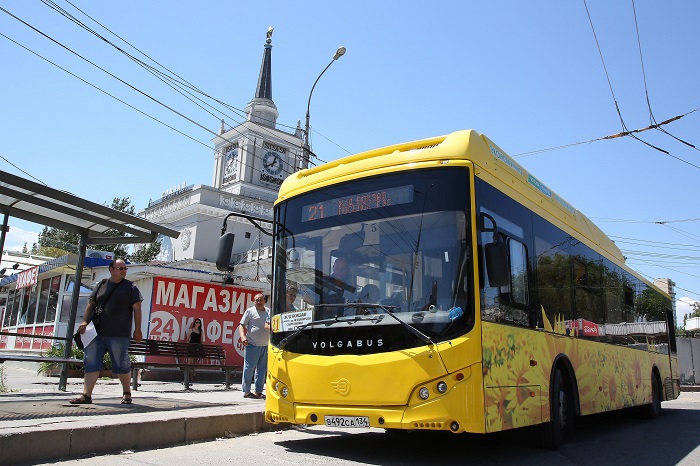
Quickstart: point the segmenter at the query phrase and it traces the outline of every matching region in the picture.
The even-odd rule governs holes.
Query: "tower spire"
[[[271,46],[271,39],[274,28],[271,25],[266,34],[266,40],[263,57],[259,74],[255,97],[246,107],[247,119],[253,121],[262,125],[274,128],[279,114],[275,105],[272,99],[272,93]]]

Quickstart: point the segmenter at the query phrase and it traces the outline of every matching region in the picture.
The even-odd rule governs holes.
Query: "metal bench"
[[[50,363],[83,365],[83,361],[79,359],[56,357],[49,357],[38,354],[34,354],[30,355],[17,353],[0,353],[0,365],[6,361],[33,362],[43,363],[46,362]],[[44,335],[38,335],[32,334],[1,331],[0,335],[31,338],[66,341],[66,337],[59,337]]]
[[[189,389],[191,384],[191,373],[193,369],[201,368],[221,370],[225,375],[225,385],[227,389],[231,389],[231,378],[234,373],[241,370],[241,366],[224,364],[226,357],[225,349],[218,345],[193,344],[160,340],[144,339],[138,343],[132,340],[128,350],[129,354],[137,356],[156,356],[173,358],[173,362],[158,362],[144,361],[132,362],[132,390],[138,390],[138,373],[139,369],[156,368],[177,368],[183,371],[185,389]],[[214,361],[214,365],[195,361],[204,359]]]
[[[41,363],[45,362],[67,364],[75,364],[82,365],[83,361],[79,359],[67,358],[47,357],[39,355],[14,354],[12,353],[0,353],[0,363],[4,363],[6,361],[12,361],[35,362]]]

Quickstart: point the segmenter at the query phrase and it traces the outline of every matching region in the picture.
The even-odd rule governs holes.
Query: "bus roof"
[[[486,136],[473,130],[462,130],[447,135],[388,146],[352,155],[315,167],[294,173],[285,179],[280,189],[277,203],[307,191],[354,179],[367,174],[379,174],[421,167],[443,165],[451,160],[460,160],[471,162],[475,168],[475,175],[502,191],[543,217],[565,230],[574,231],[580,239],[616,263],[624,264],[625,259],[618,247],[589,219],[510,157]]]

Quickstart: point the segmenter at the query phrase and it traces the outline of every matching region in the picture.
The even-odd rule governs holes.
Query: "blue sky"
[[[677,283],[677,298],[700,301],[700,217],[697,206],[700,152],[671,136],[700,147],[700,104],[698,59],[700,2],[690,1],[481,1],[269,1],[265,2],[125,0],[119,2],[0,0],[0,26],[0,89],[0,170],[36,178],[49,185],[104,204],[119,196],[128,196],[139,210],[163,191],[181,183],[211,184],[214,155],[211,140],[223,117],[229,126],[241,122],[240,112],[218,106],[208,114],[122,54],[49,7],[53,3],[132,54],[147,59],[101,27],[105,26],[136,48],[214,98],[242,110],[254,95],[267,28],[273,26],[273,99],[280,113],[278,124],[294,127],[304,119],[310,87],[341,44],[348,52],[325,73],[314,91],[311,107],[312,147],[322,162],[381,146],[472,128],[487,135],[547,185],[596,222],[619,245],[631,266],[648,278],[669,277]],[[6,249],[18,249],[34,241],[42,226],[11,219]],[[640,132],[637,137],[667,153],[628,137],[597,141],[604,136],[645,127],[684,114],[663,129]],[[15,19],[7,11],[50,37],[54,42]],[[66,49],[71,50],[111,73],[112,77]],[[688,308],[679,302],[680,318]],[[75,7],[103,25],[96,24]]]

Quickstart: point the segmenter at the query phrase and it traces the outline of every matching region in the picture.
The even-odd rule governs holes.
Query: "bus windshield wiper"
[[[426,335],[416,328],[407,323],[395,315],[393,311],[388,308],[395,308],[394,306],[390,306],[386,307],[381,305],[377,305],[393,318],[397,321],[405,328],[417,337],[427,344],[433,346],[434,342]]]
[[[332,305],[336,307],[340,306],[344,307],[374,309],[380,309],[397,321],[405,328],[424,342],[432,346],[434,343],[430,338],[419,330],[402,320],[394,314],[394,310],[398,309],[398,306],[387,306],[379,304],[363,303],[347,303],[340,305]]]
[[[394,314],[394,310],[399,308],[396,306],[385,306],[380,304],[364,303],[347,303],[339,305],[329,305],[327,306],[340,307],[338,306],[353,308],[381,309],[401,324],[405,328],[424,342],[432,346],[434,343],[430,338],[419,330],[402,320]],[[352,317],[361,317],[359,316],[349,316]]]
[[[379,322],[384,318],[383,315],[363,315],[357,316],[341,316],[309,322],[296,329],[295,332],[281,340],[278,346],[281,351],[285,346],[292,341],[306,328],[322,324],[329,324],[341,322],[353,322],[371,320]],[[318,305],[315,307],[322,307],[325,305]],[[352,306],[342,305],[345,307],[354,307]],[[332,307],[338,307],[338,305],[332,305]]]

